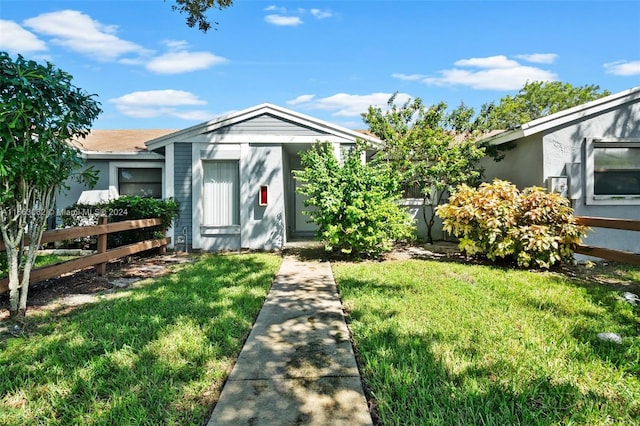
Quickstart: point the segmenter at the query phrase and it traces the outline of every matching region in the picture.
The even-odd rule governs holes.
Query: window
[[[640,195],[640,148],[617,148],[601,147],[597,145],[594,148],[594,195]]]
[[[239,225],[239,169],[237,161],[203,161],[203,225],[220,226]]]
[[[157,198],[162,198],[162,168],[117,168],[118,192],[121,195],[130,195]]]
[[[591,204],[640,203],[640,141],[624,140],[620,139],[608,140],[593,139],[587,142],[587,202]]]

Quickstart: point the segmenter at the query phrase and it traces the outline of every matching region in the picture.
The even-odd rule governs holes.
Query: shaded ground
[[[123,288],[134,282],[147,278],[156,277],[168,274],[172,265],[193,261],[193,257],[182,253],[175,253],[159,255],[155,249],[148,252],[114,261],[107,264],[107,273],[103,276],[99,276],[93,267],[88,268],[56,278],[49,279],[32,285],[29,290],[28,303],[28,313],[43,310],[48,310],[54,307],[70,307],[92,302],[98,294]],[[0,295],[0,333],[2,328],[1,322],[9,317],[9,298],[7,292]]]

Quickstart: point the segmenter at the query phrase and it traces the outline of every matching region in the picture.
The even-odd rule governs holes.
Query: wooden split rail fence
[[[96,265],[97,274],[104,275],[106,271],[106,265],[109,261],[151,249],[160,248],[161,252],[165,252],[167,244],[172,240],[168,237],[143,241],[107,250],[107,234],[117,232],[144,228],[161,225],[161,220],[157,218],[122,221],[123,222],[106,223],[107,217],[100,217],[98,225],[79,227],[64,229],[45,231],[42,237],[42,244],[59,241],[64,241],[84,237],[97,236],[97,253],[77,259],[54,264],[31,270],[30,282],[33,283]],[[8,290],[8,277],[0,280],[0,294]],[[0,252],[5,250],[4,244],[0,241]]]
[[[640,265],[640,254],[600,247],[595,247],[581,244],[576,248],[575,252],[580,254],[592,256],[608,260],[632,264],[636,265]],[[636,231],[640,231],[640,220],[616,219],[577,216],[576,219],[579,224],[592,227]]]

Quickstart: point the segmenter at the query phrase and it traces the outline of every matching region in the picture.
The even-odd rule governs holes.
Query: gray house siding
[[[262,114],[262,115],[237,123],[217,129],[209,133],[218,134],[240,135],[247,134],[274,135],[311,136],[316,136],[321,137],[327,133],[291,122],[274,116],[270,114]]]
[[[59,211],[67,208],[77,202],[83,191],[92,189],[97,190],[109,189],[109,160],[86,160],[84,168],[92,167],[98,174],[98,180],[93,188],[91,188],[86,185],[77,183],[78,182],[71,178],[67,179],[68,190],[61,190],[56,197],[55,208]]]
[[[192,148],[190,143],[175,143],[174,148],[174,197],[180,206],[179,218],[175,221],[175,237],[186,234],[186,244],[191,247],[193,238],[192,219]]]

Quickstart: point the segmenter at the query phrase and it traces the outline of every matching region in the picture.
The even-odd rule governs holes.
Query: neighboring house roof
[[[494,145],[498,145],[506,143],[535,134],[579,120],[617,108],[623,104],[630,103],[640,102],[640,85],[633,88],[620,92],[571,108],[531,121],[520,126],[514,130],[502,132],[496,135],[483,138],[482,141]]]
[[[175,132],[175,129],[137,129],[135,130],[93,130],[83,139],[75,140],[71,143],[83,151],[90,152],[134,152],[147,151],[145,144],[146,141]]]
[[[83,139],[75,139],[71,144],[77,147],[81,150],[84,157],[88,159],[160,159],[165,158],[160,154],[149,152],[145,145],[146,141],[152,139],[174,132],[176,130],[162,129],[146,129],[124,130],[120,129],[118,130],[93,130]]]
[[[211,120],[167,135],[161,136],[146,142],[148,149],[154,150],[167,145],[179,139],[187,141],[191,138],[195,138],[204,134],[213,133],[217,130],[266,114],[321,132],[339,139],[354,139],[358,138],[363,139],[374,144],[379,144],[380,140],[376,137],[345,128],[307,115],[268,103],[264,103],[246,109],[215,118]]]

